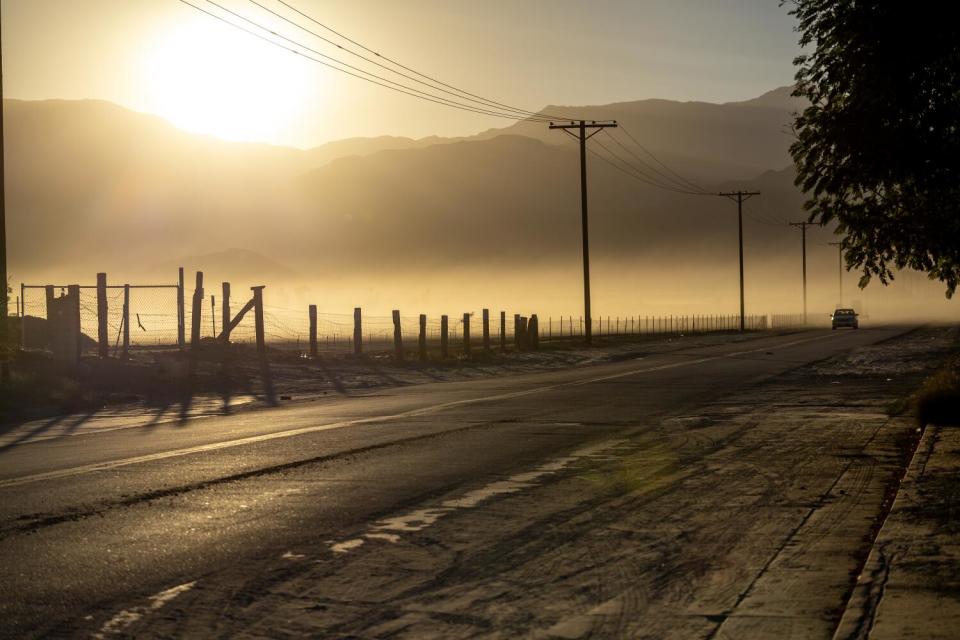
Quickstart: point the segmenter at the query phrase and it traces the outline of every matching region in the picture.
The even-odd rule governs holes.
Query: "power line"
[[[407,79],[458,98],[481,104],[486,108],[493,108],[517,113],[524,117],[541,117],[557,119],[563,119],[559,116],[536,112],[514,107],[468,92],[433,78],[403,65],[374,51],[370,50],[362,45],[331,29],[305,13],[281,0],[276,0],[281,4],[312,22],[363,49],[392,64],[429,81],[425,81],[403,72],[399,71],[350,49],[308,28],[255,0],[247,1],[301,30],[366,62]]]
[[[607,131],[605,131],[608,137],[619,146],[627,153],[662,179],[667,181],[667,184],[671,184],[685,190],[689,190],[692,183],[687,183],[662,172],[648,163],[622,143],[622,142]],[[698,187],[693,187],[699,191],[705,193],[705,190]]]
[[[626,128],[622,128],[623,132],[627,135],[634,144],[652,158],[656,162],[661,165],[664,169],[673,175],[678,179],[693,189],[701,191],[705,191],[701,186],[687,179],[672,169],[658,158],[635,138]]]
[[[629,167],[649,181],[655,186],[667,190],[690,194],[701,194],[706,193],[701,191],[693,192],[685,186],[676,184],[676,182],[664,182],[663,179],[650,174],[626,160],[598,141],[594,141],[599,145],[625,165]],[[610,136],[613,141],[616,142],[629,153],[627,149],[614,138]],[[650,166],[644,163],[644,166]]]
[[[702,192],[698,192],[687,190],[683,190],[669,185],[665,185],[650,178],[641,172],[634,166],[625,160],[600,142],[596,140],[593,142],[627,167],[626,169],[600,154],[592,150],[588,149],[590,153],[627,175],[641,182],[657,188],[675,193],[690,195],[706,195]]]
[[[514,120],[528,120],[514,115],[484,109],[470,105],[465,105],[415,89],[410,88],[398,83],[382,78],[364,70],[358,69],[359,73],[383,80],[382,82],[366,77],[313,57],[299,50],[292,48],[236,23],[232,22],[224,17],[193,4],[187,0],[177,0],[178,2],[203,13],[233,28],[240,30],[265,42],[311,61],[364,81],[423,100],[449,107],[471,112]],[[278,37],[283,37],[267,28],[253,23],[259,28]],[[306,50],[313,51],[309,48],[289,39],[285,39]],[[351,66],[334,59],[337,63],[347,67]],[[206,0],[211,4],[223,8],[210,0]],[[535,121],[544,122],[547,120],[529,119]],[[328,56],[318,53],[325,58],[332,59]]]
[[[206,2],[255,27],[271,34],[305,50],[320,56],[325,59],[362,74],[435,100],[444,102],[457,107],[477,110],[484,113],[515,119],[528,119],[514,114],[508,114],[480,106],[461,103],[444,97],[435,95],[383,77],[323,53],[262,25],[255,21],[212,0],[206,0]],[[546,121],[548,118],[529,118],[533,120]]]
[[[765,200],[761,197],[758,201],[758,209],[757,214],[771,221],[771,224],[777,224],[781,226],[787,226],[790,221],[775,213],[768,212],[765,206]]]

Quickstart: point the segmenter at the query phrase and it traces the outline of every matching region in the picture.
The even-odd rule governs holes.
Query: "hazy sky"
[[[447,0],[286,0],[290,4],[361,43],[408,66],[476,94],[530,110],[550,104],[579,105],[652,98],[722,102],[749,98],[792,81],[792,59],[798,51],[792,20],[776,0],[489,0],[482,2]],[[99,98],[164,117],[184,128],[230,139],[255,140],[306,147],[334,139],[364,135],[463,135],[506,124],[506,120],[452,110],[373,86],[277,48],[216,21],[175,0],[1,0],[5,96],[28,99],[61,98]],[[215,0],[318,51],[383,73],[306,33],[276,20],[248,0]],[[295,17],[275,0],[256,1]],[[189,0],[214,12],[222,12],[205,0]],[[325,33],[301,18],[300,23]]]

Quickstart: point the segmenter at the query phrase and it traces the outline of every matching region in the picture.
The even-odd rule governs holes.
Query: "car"
[[[832,322],[832,329],[835,330],[839,327],[849,327],[853,329],[858,329],[859,327],[858,315],[854,309],[846,308],[837,308],[831,316]]]

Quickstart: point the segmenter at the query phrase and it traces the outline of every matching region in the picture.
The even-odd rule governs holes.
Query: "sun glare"
[[[311,66],[310,62],[224,25],[192,21],[161,33],[145,55],[143,67],[145,89],[150,110],[181,128],[230,140],[273,140],[279,137],[289,137],[289,129],[322,78]]]

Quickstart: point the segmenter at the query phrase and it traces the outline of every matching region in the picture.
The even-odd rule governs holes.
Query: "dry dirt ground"
[[[925,484],[914,486],[912,500],[896,493],[922,436],[909,416],[888,417],[888,405],[917,385],[954,348],[956,330],[924,329],[780,376],[654,424],[638,424],[625,435],[488,484],[435,497],[370,522],[343,539],[317,541],[202,582],[182,585],[142,603],[141,609],[118,613],[115,631],[132,637],[517,638],[830,638],[843,619],[860,629],[865,610],[854,588],[859,575],[888,573],[886,593],[870,611],[868,625],[889,631],[884,637],[903,637],[893,589],[917,576],[942,575],[941,591],[920,601],[919,623],[936,615],[939,599],[956,596],[956,522],[942,504],[912,513]],[[954,478],[956,444],[948,444],[949,456],[939,457],[928,478]],[[897,496],[892,518],[907,518],[910,524],[894,527],[886,516]],[[896,540],[912,549],[903,556]]]
[[[38,378],[27,385],[35,392],[14,399],[6,412],[0,400],[0,448],[41,440],[114,428],[184,422],[196,418],[234,413],[242,410],[332,396],[361,395],[378,389],[444,381],[460,381],[577,367],[705,346],[745,342],[772,334],[768,332],[730,333],[721,331],[713,334],[599,338],[595,347],[587,350],[579,343],[546,343],[540,352],[477,353],[473,359],[455,357],[442,361],[396,363],[391,354],[371,353],[362,358],[327,356],[315,362],[290,351],[272,351],[269,373],[274,397],[268,399],[255,355],[247,345],[237,345],[226,368],[222,360],[223,352],[216,348],[203,352],[193,384],[187,384],[187,359],[175,350],[136,353],[130,362],[84,358],[78,366],[66,371],[38,352],[21,354],[23,368]],[[37,393],[40,386],[50,387],[46,393]]]
[[[960,428],[931,426],[926,430],[890,513],[877,538],[842,621],[838,636],[854,638],[873,638],[877,640],[955,638],[960,634],[960,501]]]

